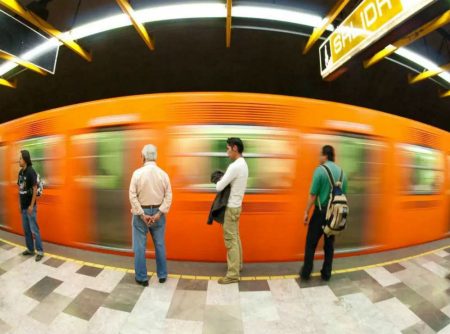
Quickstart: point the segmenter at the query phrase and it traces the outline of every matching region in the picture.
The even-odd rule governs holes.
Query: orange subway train
[[[79,104],[38,113],[0,125],[0,229],[22,234],[17,185],[19,149],[29,149],[35,168],[45,180],[44,194],[38,198],[38,219],[43,239],[48,242],[101,252],[131,255],[131,219],[128,190],[131,173],[142,164],[140,152],[144,144],[153,143],[158,147],[158,163],[170,175],[173,191],[173,204],[168,216],[166,239],[168,258],[174,260],[225,261],[226,256],[220,224],[206,225],[209,209],[215,195],[213,186],[209,180],[212,171],[227,168],[225,139],[231,136],[240,136],[246,145],[244,154],[249,166],[248,188],[244,201],[240,227],[245,262],[297,261],[303,258],[306,232],[302,220],[313,171],[317,167],[321,145],[328,144],[335,146],[337,161],[347,173],[350,216],[347,230],[336,240],[336,252],[341,256],[374,252],[408,246],[448,237],[450,228],[450,133],[415,121],[355,106],[316,100],[273,95],[238,93],[173,93],[124,97]],[[153,255],[153,244],[149,241],[149,254]]]

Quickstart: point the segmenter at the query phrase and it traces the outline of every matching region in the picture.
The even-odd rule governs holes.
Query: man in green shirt
[[[323,228],[325,224],[327,207],[331,190],[331,185],[326,170],[319,165],[315,170],[313,177],[310,193],[304,217],[304,224],[308,226],[305,250],[304,263],[300,273],[301,278],[305,280],[309,279],[312,270],[315,251],[318,243],[322,235],[324,235],[324,250],[325,257],[321,273],[322,280],[328,281],[331,277],[332,265],[334,250],[334,235],[328,236],[323,234]],[[320,160],[321,165],[328,167],[332,174],[336,183],[340,179],[342,169],[338,165],[334,163],[335,157],[334,147],[327,145],[322,148]],[[347,181],[344,174],[342,180],[342,190],[345,195],[347,188]],[[309,212],[314,203],[315,208],[311,218],[309,221]]]

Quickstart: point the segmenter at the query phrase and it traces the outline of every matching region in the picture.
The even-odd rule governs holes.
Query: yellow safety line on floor
[[[397,263],[421,257],[450,247],[450,246],[444,246],[436,249],[411,256],[393,260],[369,265],[356,267],[345,269],[333,270],[331,274],[338,274],[347,273],[364,270],[371,268],[379,267]],[[45,256],[70,262],[73,262],[82,265],[92,266],[93,267],[130,273],[134,273],[135,270],[119,267],[108,266],[90,262],[75,259],[49,253],[45,253]],[[242,281],[265,280],[288,279],[295,279],[299,278],[299,274],[293,275],[263,276],[244,276],[239,279]],[[177,274],[169,274],[168,278],[178,278],[194,280],[217,280],[221,277],[215,276],[201,276]],[[0,238],[1,242],[17,247],[25,249],[25,246]],[[312,276],[320,276],[320,272],[312,273]],[[148,272],[149,276],[152,276],[156,273]]]

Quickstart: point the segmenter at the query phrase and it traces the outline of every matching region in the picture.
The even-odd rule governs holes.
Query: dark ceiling
[[[48,17],[47,21],[63,32],[80,25],[88,23],[100,18],[122,13],[115,0],[20,0],[19,2],[25,6],[34,2],[47,1]],[[450,59],[449,46],[448,42],[450,39],[450,25],[432,33],[410,46],[410,48],[418,52],[439,63]],[[324,17],[338,0],[233,0],[233,5],[236,5],[248,3],[266,5],[272,5],[300,10]],[[136,9],[147,8],[151,6],[176,3],[211,2],[211,0],[130,0],[131,5]],[[351,0],[348,4],[337,18],[337,22],[342,21],[362,0]],[[436,0],[438,1],[450,3],[450,0]],[[443,44],[443,36],[447,40]],[[225,0],[216,0],[221,1],[225,3]]]
[[[407,75],[412,71],[386,60],[367,70],[358,65],[333,82],[324,82],[320,76],[317,44],[306,56],[302,56],[301,51],[308,38],[303,36],[256,30],[233,29],[231,49],[226,49],[224,21],[208,19],[146,26],[155,36],[156,48],[154,52],[149,51],[131,26],[83,39],[80,44],[93,53],[93,61],[89,63],[65,48],[61,48],[55,75],[41,76],[26,70],[17,75],[18,85],[16,89],[0,88],[0,123],[27,114],[76,103],[112,97],[162,92],[197,91],[226,91],[255,92],[307,97],[341,102],[370,108],[414,119],[450,131],[450,98],[444,99],[438,97],[439,86],[430,80],[414,85],[407,84]],[[121,13],[114,0],[53,0],[48,5],[49,15],[47,20],[60,30],[65,31],[98,18]],[[450,30],[446,27],[442,31],[434,33],[412,45],[413,49],[434,61],[443,64],[449,61],[448,41],[442,36]],[[256,1],[305,9],[322,16],[326,14],[335,2],[331,0],[303,1]],[[137,9],[162,2],[146,0],[133,0],[132,5]],[[21,1],[24,6],[31,1]]]

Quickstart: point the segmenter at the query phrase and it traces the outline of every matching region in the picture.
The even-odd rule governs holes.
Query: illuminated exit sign
[[[414,14],[425,8],[436,0],[364,0],[330,35],[319,48],[321,74],[324,79],[333,73],[354,56],[378,40]]]

